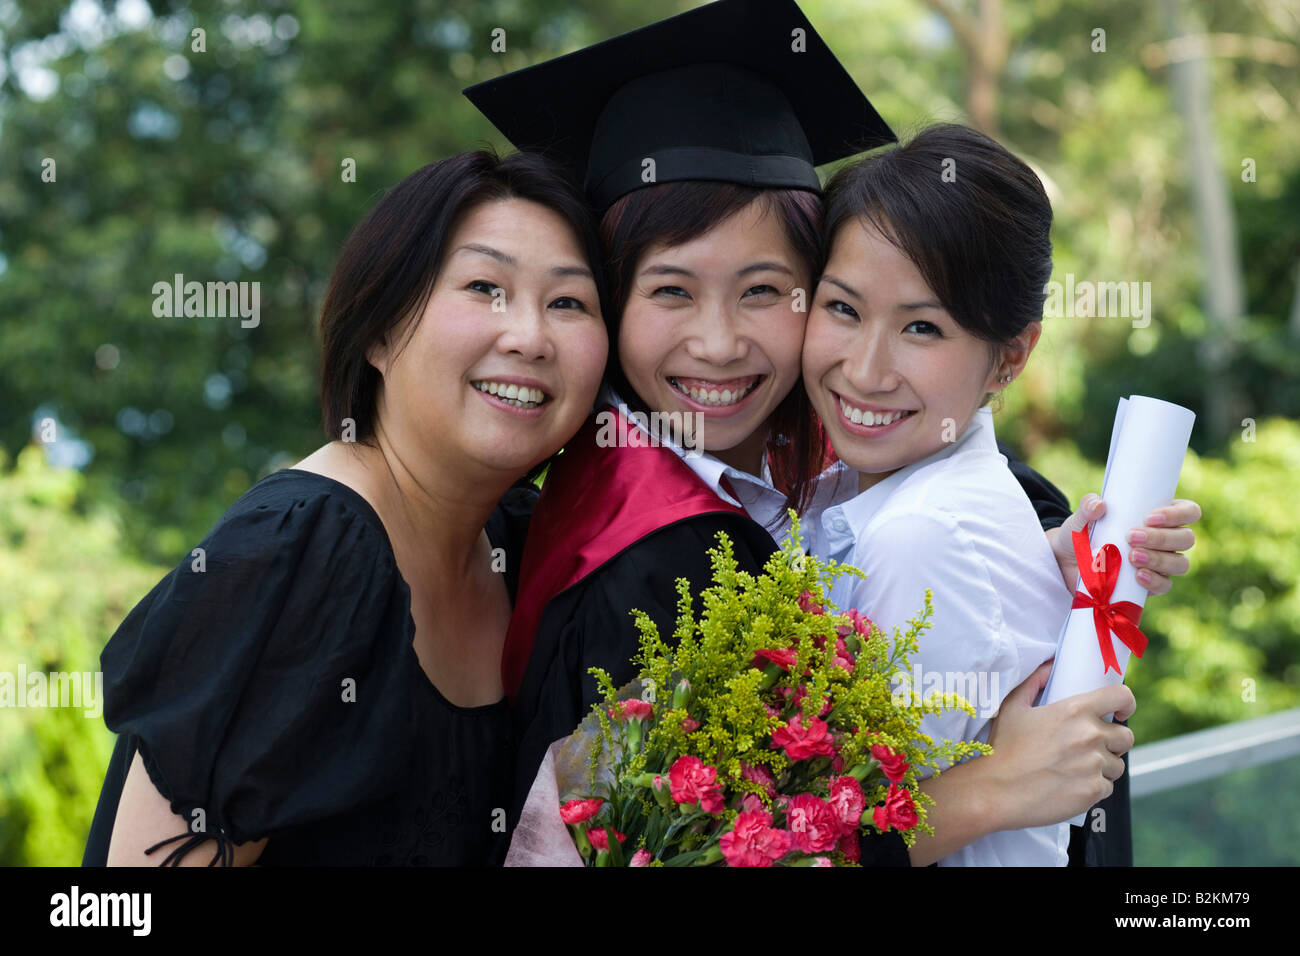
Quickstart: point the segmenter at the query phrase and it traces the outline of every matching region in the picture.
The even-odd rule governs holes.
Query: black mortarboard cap
[[[820,190],[814,167],[895,140],[894,135],[792,0],[720,0],[562,57],[474,85],[463,92],[517,149],[546,152],[580,174],[593,203],[602,210],[628,192],[656,182],[709,179],[755,186]],[[654,159],[654,180],[644,180],[645,159]]]

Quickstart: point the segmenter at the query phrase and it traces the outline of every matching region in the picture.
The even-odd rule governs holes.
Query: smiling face
[[[753,471],[767,431],[768,419],[798,380],[806,313],[793,310],[795,289],[808,290],[812,278],[783,231],[780,217],[759,198],[698,238],[674,247],[652,246],[641,256],[621,320],[618,347],[619,360],[628,382],[651,411],[703,414],[703,447],[730,463]]]
[[[837,234],[811,309],[803,353],[803,370],[807,390],[840,458],[860,472],[863,489],[898,469],[929,456],[963,433],[986,394],[1005,387],[999,377],[1019,372],[1038,337],[1042,323],[1031,323],[1012,346],[996,350],[961,327],[940,303],[912,261],[864,220],[848,221]]]
[[[383,431],[401,452],[438,456],[522,474],[557,451],[580,427],[593,406],[607,355],[608,339],[591,270],[570,227],[557,213],[533,201],[513,198],[482,203],[465,213],[449,239],[439,273],[421,315],[400,325],[382,346],[372,349],[367,359],[383,374],[378,416]]]

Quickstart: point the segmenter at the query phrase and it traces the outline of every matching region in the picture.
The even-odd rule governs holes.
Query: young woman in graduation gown
[[[465,92],[517,147],[548,147],[586,171],[587,192],[601,217],[601,233],[611,284],[612,353],[602,406],[549,472],[526,545],[520,593],[503,657],[503,681],[514,702],[521,749],[511,824],[518,818],[548,745],[570,733],[599,698],[588,668],[603,667],[618,685],[631,679],[638,641],[629,610],[641,608],[667,636],[676,619],[675,579],[685,577],[696,594],[712,580],[706,551],[723,531],[731,538],[740,567],[755,573],[774,549],[786,505],[820,507],[856,491],[825,467],[825,446],[798,379],[805,301],[819,271],[820,187],[814,167],[894,138],[791,0],[722,1]],[[1004,725],[998,775],[986,775],[948,822],[943,840],[912,849],[911,861],[928,863],[995,828],[1030,825],[1017,817],[1055,805],[1062,820],[1088,807],[1098,782],[1055,772],[1070,748],[1063,724],[1099,719],[1053,711],[1045,716],[1025,707]],[[702,414],[705,456],[695,457],[622,422],[613,431],[630,439],[610,442],[609,423],[624,403],[633,410]],[[1008,461],[1047,529],[1071,517],[1064,495],[1008,454]],[[908,864],[901,839],[893,834],[863,841],[863,863]],[[946,787],[975,781],[965,765],[943,775]],[[1132,694],[1119,687],[1112,710],[1124,710]],[[807,48],[792,49],[791,30],[802,29]]]
[[[107,724],[120,735],[86,848],[85,864],[488,865],[504,858],[503,816],[513,782],[513,733],[498,670],[533,487],[522,479],[573,435],[591,409],[606,358],[597,240],[581,194],[552,163],[523,153],[505,158],[478,151],[423,167],[389,192],[350,236],[335,269],[322,313],[324,413],[332,441],[294,466],[261,480],[236,502],[195,550],[133,609],[103,652]]]

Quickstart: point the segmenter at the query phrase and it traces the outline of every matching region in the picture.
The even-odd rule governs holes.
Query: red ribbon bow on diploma
[[[1074,531],[1072,541],[1083,583],[1088,593],[1075,591],[1072,609],[1091,607],[1106,674],[1112,668],[1122,675],[1110,637],[1111,631],[1134,654],[1140,658],[1147,644],[1147,639],[1138,626],[1143,608],[1131,601],[1110,602],[1122,561],[1118,550],[1114,544],[1105,544],[1099,553],[1100,561],[1096,563],[1091,553],[1087,535],[1081,531]]]

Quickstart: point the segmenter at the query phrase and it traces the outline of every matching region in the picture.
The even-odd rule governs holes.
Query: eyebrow
[[[570,265],[572,266],[558,266],[551,269],[551,274],[560,277],[567,277],[571,276],[588,278],[594,280],[594,275],[590,269],[584,266]]]
[[[795,273],[787,266],[781,263],[772,261],[761,261],[747,266],[738,271],[737,276],[742,277],[752,273],[763,271],[776,271],[791,275]]]
[[[683,267],[667,263],[657,263],[648,266],[639,272],[641,276],[664,275],[680,275],[692,278],[697,278],[696,274]],[[773,261],[761,261],[745,266],[736,272],[736,277],[743,277],[756,272],[765,271],[775,271],[794,276],[793,270],[781,263]]]
[[[861,299],[862,297],[859,292],[840,280],[832,276],[824,274],[817,279],[818,285],[822,282],[826,282],[836,286],[855,298]]]
[[[468,243],[458,247],[452,255],[465,251],[472,252],[487,256],[509,267],[514,268],[518,266],[518,262],[513,256],[489,246],[473,243]],[[549,271],[553,275],[559,277],[582,277],[594,280],[594,275],[589,267],[578,265],[555,266]]]
[[[928,309],[944,310],[944,306],[936,300],[920,300],[916,301],[901,303],[895,306],[895,312],[911,312]],[[847,284],[832,276],[824,275],[819,278],[818,282],[825,282],[835,285],[855,298],[862,299],[861,294]]]
[[[515,267],[519,264],[515,258],[501,251],[488,246],[475,243],[466,243],[455,250],[454,254],[466,251],[478,253],[490,257],[504,265]]]

